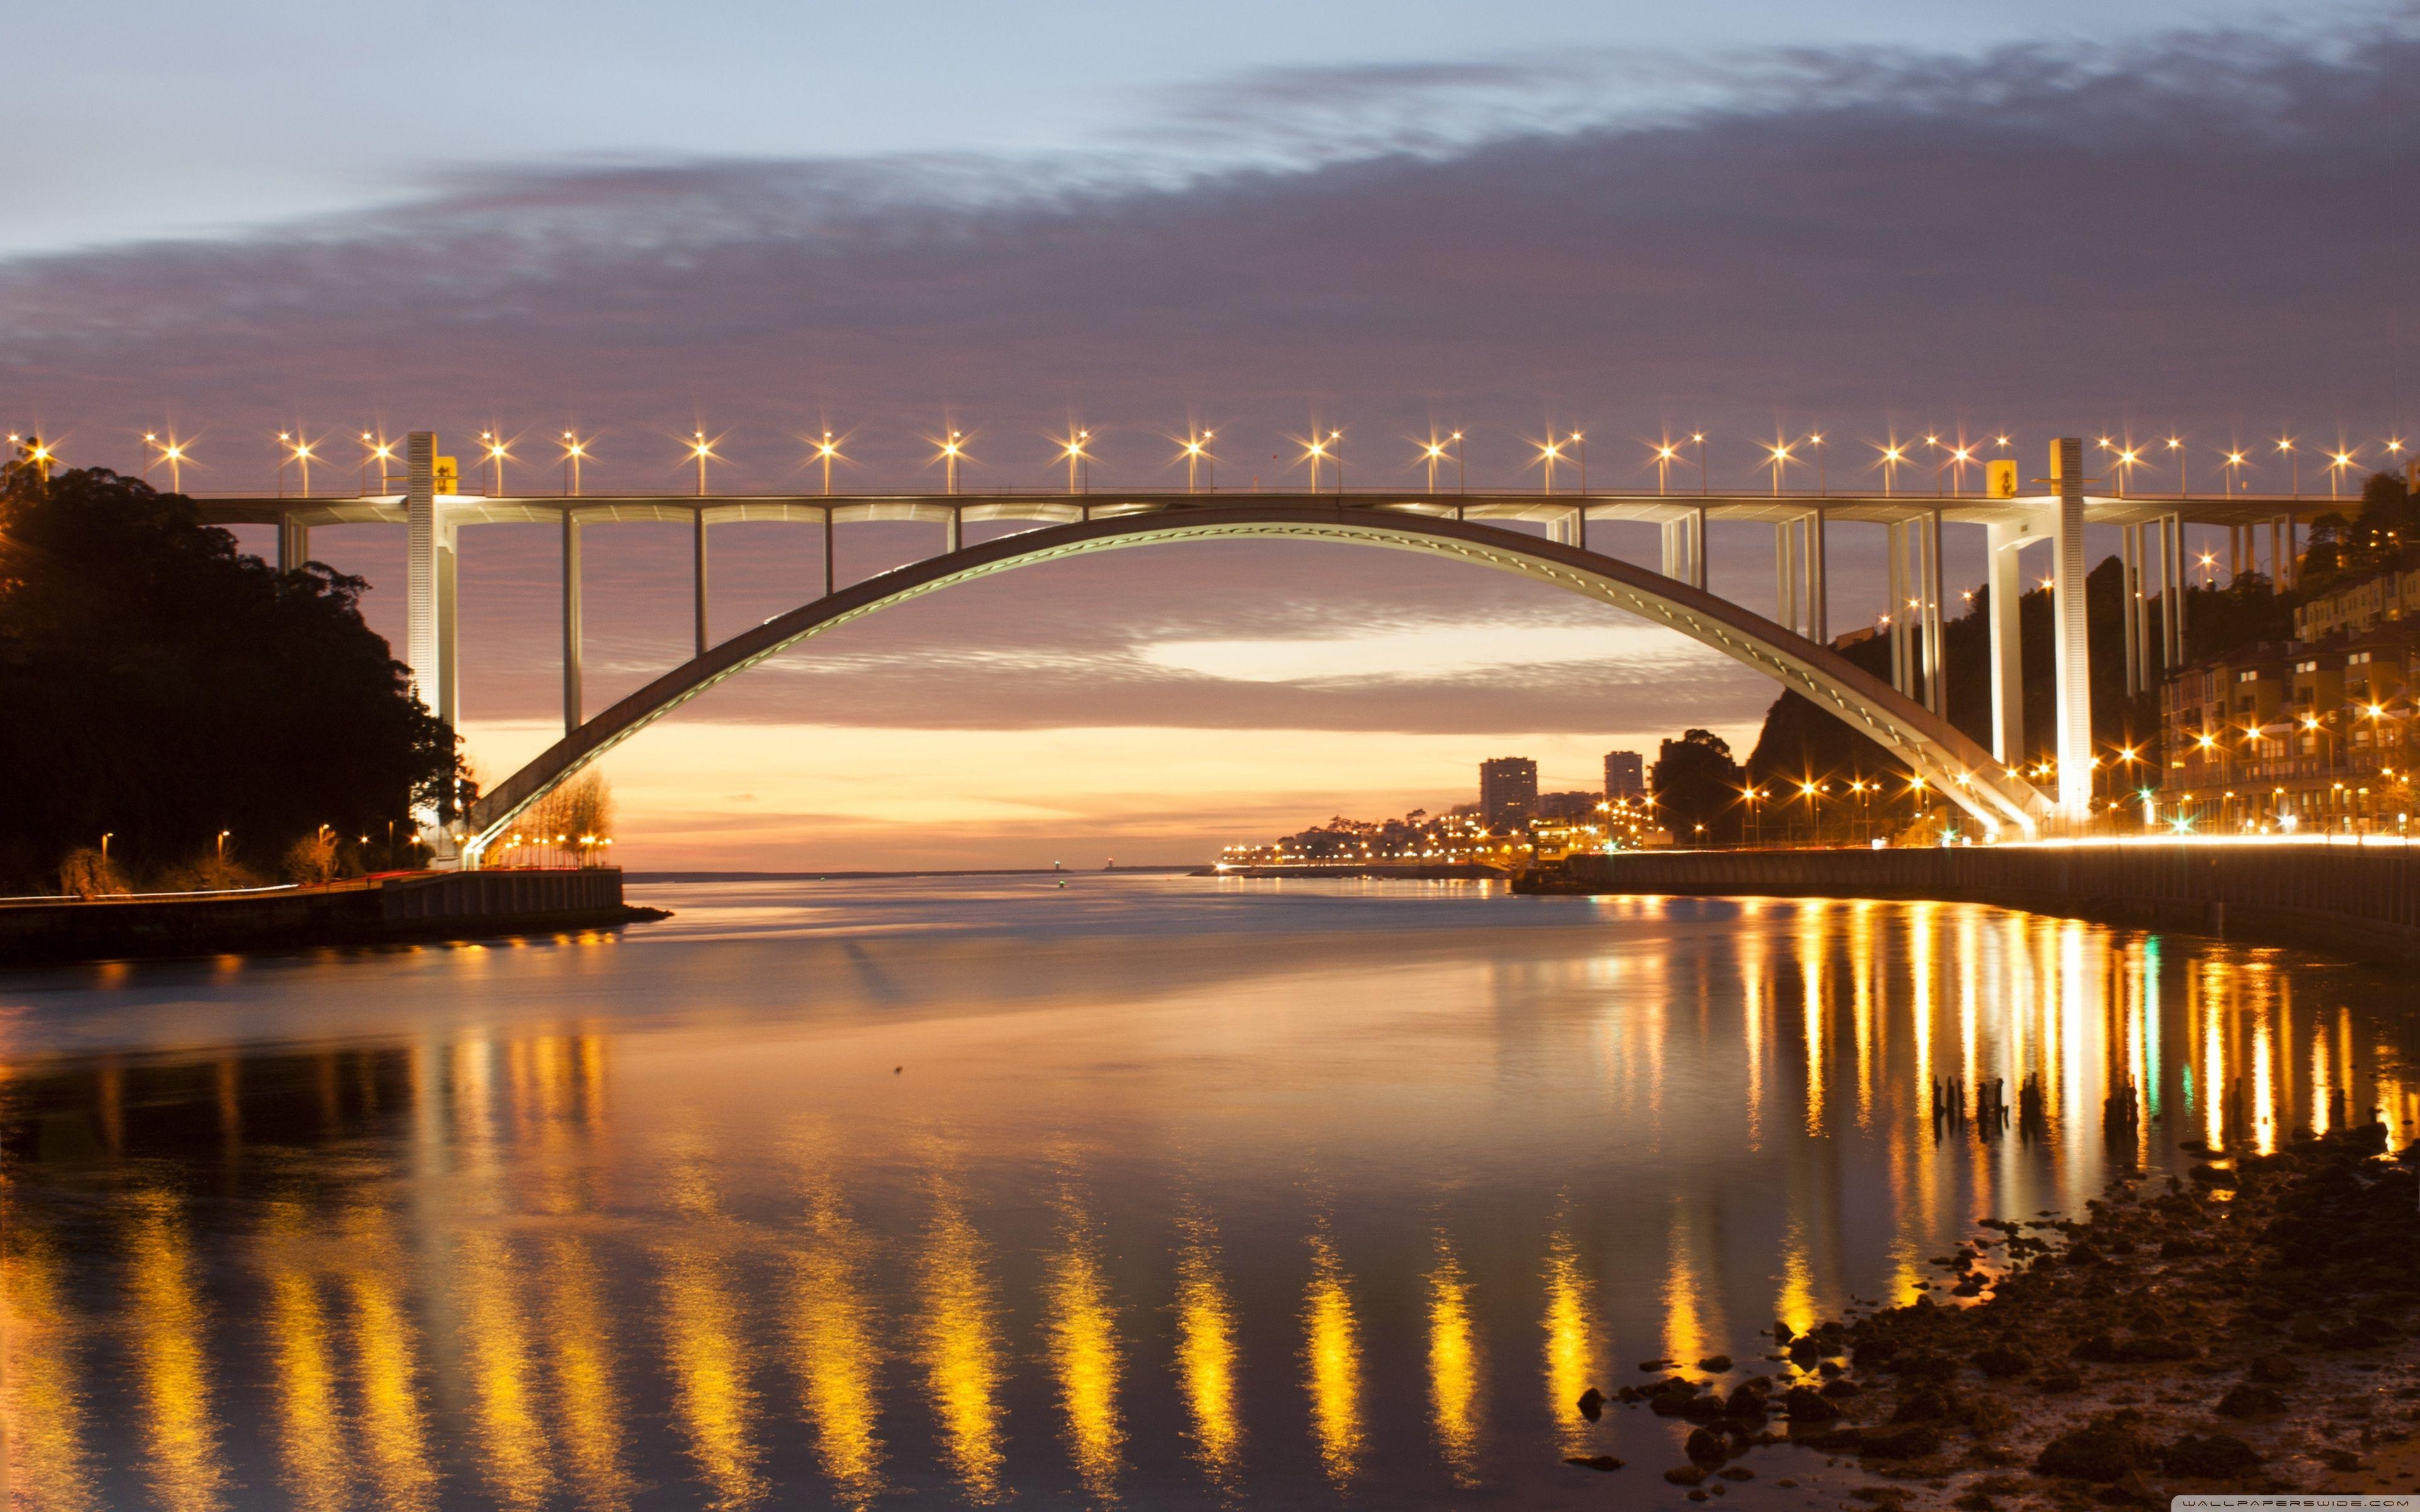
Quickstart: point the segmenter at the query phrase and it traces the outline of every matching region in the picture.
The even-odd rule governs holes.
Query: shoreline
[[[1983,1218],[1955,1252],[1929,1263],[1954,1279],[1943,1303],[1929,1281],[1914,1302],[1793,1331],[1776,1321],[1772,1370],[1719,1388],[1729,1369],[1623,1388],[1612,1399],[1701,1425],[1686,1437],[1686,1462],[1662,1473],[1698,1502],[1725,1493],[1723,1482],[1781,1476],[1779,1486],[1813,1488],[1840,1504],[1915,1508],[2156,1506],[2181,1493],[2420,1492],[2420,1143],[2392,1156],[2381,1123],[2292,1141],[2275,1153],[2209,1154],[2184,1177],[2121,1173],[2081,1217]]]

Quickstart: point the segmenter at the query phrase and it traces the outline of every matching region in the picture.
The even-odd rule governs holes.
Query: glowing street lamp
[[[359,440],[364,449],[361,491],[365,496],[372,492],[371,485],[372,471],[375,467],[380,489],[383,490],[387,475],[386,464],[393,460],[395,455],[393,445],[372,432],[366,430],[359,433]]]
[[[1328,455],[1326,439],[1314,433],[1311,439],[1305,444],[1305,455],[1310,467],[1310,490],[1314,493],[1319,492],[1319,476],[1321,463]]]
[[[1819,473],[1819,497],[1825,497],[1828,493],[1823,453],[1824,438],[1821,432],[1813,432],[1807,438],[1807,443],[1813,451]]]
[[[814,455],[821,467],[823,494],[829,497],[832,492],[832,464],[840,455],[839,443],[828,428],[823,431],[821,440],[814,443]]]
[[[1705,443],[1705,438],[1702,432],[1692,432],[1692,441],[1696,444],[1700,473],[1701,496],[1709,492]]]
[[[1422,446],[1421,453],[1426,470],[1426,491],[1431,494],[1436,493],[1436,477],[1438,465],[1445,455],[1447,448],[1445,444],[1435,440],[1433,435],[1433,439]]]
[[[2187,451],[2180,438],[2172,435],[2165,442],[2166,449],[2175,454],[2179,467],[2179,494],[2180,498],[2188,495],[2187,475]]]
[[[2224,464],[2228,477],[2228,491],[2230,496],[2242,490],[2241,471],[2246,462],[2247,455],[2240,450],[2230,450],[2225,454],[2226,459]]]
[[[508,442],[491,431],[482,431],[479,438],[491,471],[491,497],[504,497],[504,463],[509,456]]]
[[[1068,492],[1088,491],[1089,477],[1087,464],[1091,458],[1085,448],[1089,436],[1089,429],[1072,428],[1063,446],[1068,471]],[[1079,468],[1083,485],[1079,489]]]
[[[1466,493],[1466,473],[1464,435],[1460,430],[1451,432],[1450,440],[1453,445],[1457,469],[1457,484],[1458,491]]]
[[[560,444],[563,448],[564,487],[566,496],[579,496],[582,491],[582,465],[587,455],[587,444],[571,429],[566,429],[561,434]]]
[[[1205,462],[1212,467],[1212,486],[1215,491],[1215,458],[1207,452],[1207,445],[1215,437],[1215,432],[1204,430],[1197,433],[1190,431],[1181,449],[1187,471],[1187,490],[1189,495],[1197,491],[1198,471]],[[1432,462],[1430,489],[1434,492],[1434,466]]]
[[[163,443],[147,433],[146,440],[159,452],[159,460],[165,463],[171,473],[171,493],[181,493],[181,462],[189,455],[186,444],[177,440],[173,434]]]
[[[1548,440],[1539,445],[1540,459],[1544,471],[1544,491],[1551,495],[1554,490],[1554,466],[1561,456],[1560,444],[1554,440],[1550,431]]]
[[[948,430],[939,444],[939,459],[943,462],[945,471],[945,492],[954,496],[958,491],[960,460],[965,455],[963,431],[953,428]]]
[[[315,455],[307,439],[300,438],[289,432],[282,431],[277,434],[281,451],[279,468],[280,498],[284,497],[284,474],[287,462],[290,461],[298,465],[300,474],[301,497],[310,498],[308,464]]]
[[[2328,469],[2332,500],[2339,499],[2339,484],[2341,475],[2354,465],[2354,451],[2340,449],[2332,455]]]
[[[1575,449],[1579,476],[1579,491],[1584,495],[1588,492],[1585,434],[1575,430],[1566,438]]]
[[[1895,494],[1895,479],[1897,467],[1907,461],[1906,449],[1894,440],[1889,444],[1877,448],[1881,455],[1879,465],[1885,474],[1885,498]]]
[[[694,429],[689,446],[695,463],[697,478],[696,494],[702,497],[707,492],[707,464],[710,459],[720,459],[713,450],[713,441],[706,438],[701,429]]]
[[[1791,447],[1777,437],[1776,442],[1767,447],[1772,473],[1772,493],[1776,498],[1781,494],[1784,470],[1792,458]]]
[[[1668,441],[1657,445],[1654,449],[1658,479],[1658,496],[1664,496],[1667,492],[1669,467],[1677,456],[1677,448]]]
[[[1964,467],[1974,459],[1974,449],[1962,441],[1951,450],[1949,466],[1951,470],[1952,482],[1951,490],[1953,497],[1962,496],[1962,479]]]
[[[2299,455],[2295,450],[2292,437],[2285,437],[2276,441],[2277,450],[2288,455],[2289,461],[2291,497],[2299,501]]]

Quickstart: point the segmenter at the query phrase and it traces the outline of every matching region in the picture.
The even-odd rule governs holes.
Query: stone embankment
[[[2420,1492],[2420,1144],[2388,1160],[2383,1124],[2369,1124],[2260,1156],[2207,1160],[2184,1179],[2120,1178],[2082,1219],[1990,1219],[1935,1265],[1956,1279],[1939,1303],[1928,1288],[1914,1303],[1797,1331],[1776,1322],[1771,1370],[1733,1380],[1733,1362],[1717,1356],[1613,1398],[1695,1425],[1666,1478],[1705,1501],[1737,1481],[1774,1476],[1869,1505],[1961,1508],[2165,1505],[2170,1495],[2196,1492]],[[1593,1418],[1607,1403],[1594,1388],[1577,1405]],[[1610,1471],[1620,1463],[1601,1457],[1573,1463]]]
[[[1516,891],[1582,894],[1812,896],[1971,902],[2136,927],[2167,929],[2313,949],[2369,962],[2420,963],[2420,849],[2396,845],[2187,842],[2092,843],[1887,849],[1687,851],[1578,855],[1536,869],[1515,881]]]
[[[11,964],[300,949],[600,928],[667,916],[662,911],[626,905],[619,868],[390,873],[324,885],[230,894],[18,901],[0,904],[0,963]]]

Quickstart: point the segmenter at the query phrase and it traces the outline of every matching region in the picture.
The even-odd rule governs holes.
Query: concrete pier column
[[[1775,621],[1792,631],[1800,629],[1796,591],[1798,573],[1795,536],[1798,527],[1795,521],[1776,524],[1776,594]]]
[[[1807,517],[1807,594],[1811,640],[1820,644],[1829,644],[1826,522],[1823,508],[1819,506]]]
[[[276,565],[281,572],[300,569],[309,559],[310,527],[298,523],[290,513],[281,517],[278,527]]]
[[[1690,582],[1701,591],[1708,587],[1709,572],[1707,527],[1708,516],[1706,506],[1701,504],[1696,508],[1690,522],[1688,548],[1690,563]]]
[[[828,598],[835,590],[835,570],[834,556],[835,526],[833,511],[830,505],[823,509],[823,594]],[[953,514],[954,523],[958,516],[954,506]]]
[[[2282,542],[2281,517],[2273,516],[2269,521],[2270,563],[2271,570],[2269,575],[2273,594],[2282,592],[2287,587],[2285,557]]]
[[[2130,700],[2140,692],[2141,595],[2139,575],[2140,548],[2140,527],[2133,524],[2120,527],[2121,607],[2123,658],[2125,669],[2125,691]]]
[[[1945,619],[1943,604],[1947,590],[1943,565],[1943,512],[1936,507],[1922,523],[1924,588],[1922,595],[1925,658],[1926,706],[1936,715],[1947,716]]]
[[[1993,524],[1988,526],[1988,618],[1993,722],[1992,748],[1994,758],[2005,767],[2016,767],[2024,758],[2021,623],[2022,576],[2018,548],[2033,537],[2020,526]]]
[[[439,519],[434,486],[437,438],[433,432],[414,432],[407,438],[405,512],[407,528],[405,660],[421,701],[434,711],[444,707],[439,639]]]
[[[693,570],[694,655],[703,656],[710,644],[709,627],[707,517],[706,509],[702,505],[693,511],[693,535],[692,548]]]
[[[2086,579],[2084,444],[2080,438],[2060,438],[2052,444],[2052,480],[2057,495],[2054,547],[2054,655],[2055,658],[2058,810],[2068,821],[2079,824],[2089,817],[2092,795],[2092,741]]]
[[[1909,625],[1907,571],[1905,521],[1893,520],[1886,525],[1887,538],[1886,565],[1887,595],[1886,608],[1892,687],[1903,694],[1911,692],[1910,662],[1908,634]]]
[[[1660,529],[1660,552],[1659,570],[1664,576],[1677,579],[1683,576],[1683,568],[1682,558],[1682,524],[1676,520],[1662,522]]]
[[[436,708],[439,717],[449,728],[459,725],[459,658],[458,541],[454,526],[444,523],[438,532],[437,574],[438,640],[441,699]]]
[[[2177,592],[2169,617],[2171,635],[2169,664],[2172,668],[2183,666],[2187,660],[2188,632],[2189,628],[2188,609],[2190,598],[2192,566],[2184,533],[2184,521],[2181,515],[2172,516],[2176,572],[2173,578]]]
[[[960,506],[952,506],[946,529],[945,550],[953,553],[963,548],[963,512]]]
[[[576,514],[568,508],[563,512],[561,557],[562,583],[562,658],[564,721],[566,734],[582,723],[582,527]]]

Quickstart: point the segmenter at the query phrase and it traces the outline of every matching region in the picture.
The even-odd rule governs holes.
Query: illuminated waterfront
[[[1621,1412],[1583,1420],[1577,1394],[1634,1382],[1642,1359],[1761,1354],[1759,1329],[1908,1294],[1976,1218],[2077,1208],[2128,1158],[2159,1167],[2180,1138],[2263,1147],[2378,1106],[2403,1145],[2420,1121],[2420,1029],[2389,979],[2275,953],[1948,904],[1509,897],[1472,886],[1085,877],[640,888],[679,917],[627,938],[21,974],[3,980],[11,1486],[26,1507],[690,1506],[930,1504],[1600,1504],[1681,1498],[1659,1478],[1686,1425]],[[2048,1136],[1933,1131],[1931,1087],[2041,1076]],[[2103,1141],[2102,1098],[2133,1079],[2154,1115],[2120,1148]],[[1606,1452],[1631,1461],[1612,1483],[1560,1460]]]

